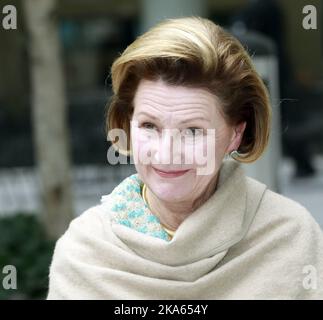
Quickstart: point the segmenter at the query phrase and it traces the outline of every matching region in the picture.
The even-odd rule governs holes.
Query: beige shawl
[[[304,207],[293,201],[267,189],[265,185],[245,176],[241,166],[232,160],[225,160],[221,168],[218,188],[211,198],[199,208],[180,225],[171,241],[167,241],[141,233],[126,226],[114,223],[109,218],[112,203],[107,200],[96,206],[89,209],[71,223],[67,231],[57,242],[51,266],[48,299],[323,299],[323,235],[319,226]]]

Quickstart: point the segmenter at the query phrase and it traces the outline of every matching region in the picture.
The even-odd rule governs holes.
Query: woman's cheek
[[[136,146],[136,151],[135,151],[137,159],[137,162],[142,165],[149,165],[153,163],[154,149],[156,145],[157,142],[155,137],[144,132],[139,132],[134,143]]]
[[[194,168],[196,167],[195,153],[198,153],[200,148],[201,147],[198,147],[193,144],[189,144],[185,143],[182,149],[183,150],[182,155],[182,163],[186,165],[191,166]]]
[[[209,152],[212,147],[208,147],[208,143],[206,136],[202,136],[204,137],[197,138],[194,142],[195,143],[187,144],[185,146],[185,157],[190,160],[190,163],[192,163],[197,166],[202,166],[206,165],[207,159],[207,152]]]
[[[215,134],[214,133],[209,135],[203,136],[195,145],[195,149],[194,153],[196,167],[198,168],[197,173],[199,175],[212,175],[216,169],[219,161],[218,162],[217,146]]]

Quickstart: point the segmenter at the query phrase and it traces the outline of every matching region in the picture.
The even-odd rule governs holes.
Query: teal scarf
[[[101,197],[101,203],[107,201],[107,197],[109,197],[108,201],[112,203],[111,212],[111,222],[124,225],[137,231],[148,235],[162,239],[169,242],[171,238],[163,228],[158,218],[150,210],[142,198],[142,192],[143,183],[140,179],[138,173],[136,173],[126,178],[116,187],[115,187],[110,195]]]

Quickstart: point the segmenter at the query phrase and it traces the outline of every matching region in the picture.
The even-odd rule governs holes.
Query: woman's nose
[[[181,141],[180,135],[178,130],[170,129],[165,129],[160,136],[158,142],[155,147],[156,147],[155,158],[157,162],[161,164],[181,164],[182,155],[181,157],[182,150]]]

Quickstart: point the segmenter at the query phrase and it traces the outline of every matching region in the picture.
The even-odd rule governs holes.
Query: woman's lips
[[[189,170],[173,171],[162,171],[155,168],[153,168],[154,170],[159,176],[167,178],[173,178],[178,177],[183,175],[190,170],[188,169]]]

